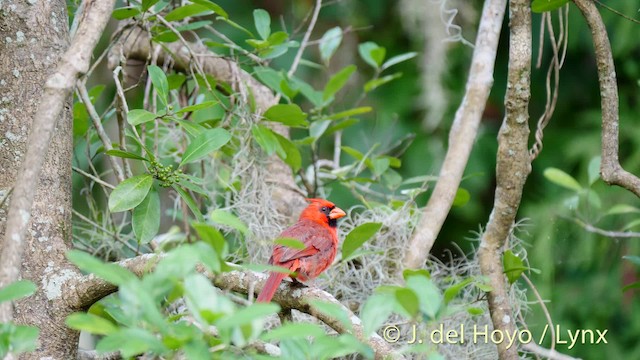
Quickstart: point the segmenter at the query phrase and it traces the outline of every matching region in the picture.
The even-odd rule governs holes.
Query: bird
[[[296,282],[303,282],[315,278],[329,267],[335,258],[338,248],[337,221],[347,214],[328,200],[313,198],[306,200],[310,203],[301,213],[298,222],[286,229],[280,234],[279,238],[292,238],[300,241],[305,247],[301,249],[289,247],[281,244],[275,245],[268,264],[284,268],[287,272],[271,272],[257,299],[257,302],[270,302],[282,280],[288,275]]]

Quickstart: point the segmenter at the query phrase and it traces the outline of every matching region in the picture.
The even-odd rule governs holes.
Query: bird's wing
[[[293,238],[298,240],[306,245],[304,249],[297,249],[288,247],[281,245],[276,245],[272,257],[272,261],[275,265],[284,263],[295,259],[299,259],[311,256],[329,248],[334,245],[330,231],[324,227],[311,221],[302,220],[287,229],[279,236],[285,238]]]

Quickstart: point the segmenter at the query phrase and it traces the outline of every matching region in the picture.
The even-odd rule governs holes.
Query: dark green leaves
[[[127,120],[129,124],[133,126],[148,122],[153,120],[157,118],[157,115],[146,110],[140,109],[130,110],[127,114]]]
[[[510,250],[506,250],[503,255],[503,261],[504,271],[508,279],[510,284],[513,284],[521,275],[527,269],[524,265],[523,261],[516,255]]]
[[[381,223],[365,223],[353,229],[346,237],[343,244],[342,249],[342,258],[345,259],[349,258],[352,253],[356,250],[370,238],[379,231],[382,225]]]
[[[180,166],[199,160],[225,145],[231,139],[231,135],[227,130],[220,128],[217,128],[204,131],[192,141],[184,152]]]
[[[331,77],[324,90],[323,94],[323,98],[325,101],[331,98],[341,89],[342,89],[356,69],[356,65],[349,65]]]
[[[30,281],[25,280],[21,280],[12,283],[0,289],[0,303],[15,300],[32,295],[35,292],[36,288],[35,284]]]
[[[158,233],[160,222],[161,212],[159,195],[155,189],[151,188],[144,200],[134,209],[132,219],[132,226],[139,243],[145,244],[152,240],[154,236]]]
[[[386,52],[385,48],[379,46],[373,42],[366,42],[359,45],[358,51],[363,60],[368,64],[377,69],[381,66],[384,60]]]
[[[270,121],[279,122],[285,125],[292,127],[304,127],[308,126],[308,122],[306,120],[307,115],[302,111],[298,105],[292,104],[278,104],[269,108],[263,115],[265,119]]]
[[[153,183],[153,177],[149,174],[144,174],[127,179],[121,182],[113,191],[110,195],[108,204],[111,212],[118,212],[131,209],[139,205],[146,197]]]
[[[163,70],[157,66],[153,65],[149,65],[147,69],[148,69],[148,73],[151,80],[161,102],[167,107],[168,101],[168,92],[169,87],[168,83],[167,78]]]
[[[563,6],[569,2],[569,0],[532,0],[531,7],[532,11],[536,13],[540,13],[557,9]]]

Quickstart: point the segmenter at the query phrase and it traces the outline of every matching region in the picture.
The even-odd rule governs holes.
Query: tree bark
[[[71,242],[71,174],[72,132],[71,101],[68,97],[57,123],[36,189],[30,213],[22,213],[23,219],[29,221],[23,243],[24,249],[22,257],[19,253],[12,254],[15,258],[2,264],[4,268],[16,264],[10,271],[19,272],[21,278],[33,281],[38,287],[37,293],[17,303],[14,309],[8,308],[17,323],[33,325],[40,328],[39,344],[36,351],[22,358],[40,358],[55,355],[54,359],[71,359],[75,356],[79,333],[64,326],[64,319],[69,311],[58,302],[48,300],[59,295],[61,281],[75,272],[65,260],[64,255]],[[0,108],[0,193],[7,194],[13,187],[25,157],[32,121],[43,93],[45,82],[55,69],[55,65],[69,45],[66,2],[61,0],[35,2],[24,0],[5,2],[0,11],[0,36],[2,40],[0,52],[0,88],[2,94]],[[0,239],[4,239],[9,201],[5,201],[4,207],[0,211]]]

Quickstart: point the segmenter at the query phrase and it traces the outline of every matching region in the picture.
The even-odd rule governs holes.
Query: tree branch
[[[376,334],[367,339],[364,335],[364,330],[360,319],[330,294],[317,288],[292,286],[286,281],[276,291],[272,301],[276,302],[284,309],[294,309],[311,315],[322,321],[339,333],[346,333],[350,331],[342,322],[323,313],[310,303],[314,300],[318,300],[331,303],[340,307],[349,317],[353,330],[353,335],[362,341],[367,342],[374,350],[376,354],[376,359],[402,359],[403,357],[393,351],[389,344]],[[77,276],[66,280],[62,287],[64,300],[72,309],[86,309],[99,300],[117,290],[117,286],[91,275]],[[268,275],[247,270],[238,270],[216,274],[212,274],[203,267],[198,267],[198,271],[210,278],[215,286],[221,289],[247,294],[253,285],[255,293],[259,293],[264,285]],[[117,264],[140,276],[152,270],[156,263],[161,259],[163,255],[146,254],[121,261]],[[234,263],[229,266],[237,267]]]
[[[508,287],[503,270],[502,261],[502,252],[514,222],[521,199],[523,187],[531,168],[528,146],[529,128],[528,122],[529,118],[528,107],[530,96],[530,84],[532,44],[530,3],[526,0],[510,0],[510,33],[508,79],[505,101],[505,117],[498,135],[498,148],[496,172],[497,184],[493,209],[481,241],[478,257],[482,274],[488,277],[492,288],[488,295],[489,308],[494,328],[505,333],[515,333],[515,319],[508,296]],[[518,346],[509,347],[507,342],[497,343],[499,358],[503,360],[518,360]]]
[[[449,134],[449,147],[442,166],[437,183],[407,248],[404,263],[404,268],[420,268],[425,262],[451,207],[475,140],[488,96],[493,83],[493,74],[495,58],[507,0],[487,0],[484,5],[475,46],[465,95],[456,113],[452,127]]]
[[[159,66],[170,60],[174,61],[174,69],[188,74],[191,67],[192,62],[197,62],[204,73],[212,76],[222,82],[229,83],[235,91],[243,93],[251,92],[255,101],[257,112],[261,113],[277,103],[277,98],[270,89],[259,82],[232,60],[220,57],[214,54],[204,45],[199,43],[175,42],[164,45],[158,53],[157,61]],[[290,167],[274,155],[269,159],[269,179],[264,180],[278,185],[272,195],[276,210],[291,220],[307,205],[304,198],[297,189]],[[109,67],[114,68],[120,65],[120,56],[123,55],[127,58],[145,61],[150,58],[154,50],[148,33],[138,26],[134,26],[124,32],[119,41],[112,49],[108,57]],[[269,121],[266,125],[283,136],[289,138],[289,128],[281,124]]]
[[[25,232],[30,219],[33,200],[45,157],[60,114],[79,77],[88,70],[92,53],[109,19],[115,0],[85,1],[85,7],[79,27],[68,49],[61,58],[55,71],[49,78],[44,86],[42,97],[32,123],[26,154],[20,171],[16,180],[6,225],[6,230],[0,258],[0,288],[18,279],[25,245]],[[0,323],[11,321],[13,317],[11,302],[0,303]]]
[[[590,0],[573,0],[582,13],[590,28],[593,39],[600,87],[602,115],[602,159],[600,171],[602,179],[608,184],[620,186],[640,197],[640,178],[624,170],[620,164],[618,156],[619,146],[619,130],[618,93],[615,69],[611,48],[605,25],[594,3]]]

